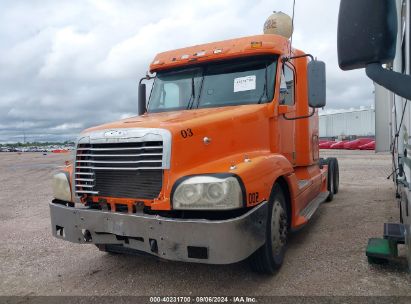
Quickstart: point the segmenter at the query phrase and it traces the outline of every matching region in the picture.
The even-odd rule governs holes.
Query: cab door
[[[296,110],[295,101],[295,88],[296,80],[294,68],[289,63],[284,63],[281,69],[281,75],[279,87],[279,114],[278,118],[279,130],[279,146],[280,153],[284,155],[289,160],[291,164],[295,165],[296,161],[295,144],[296,137],[295,134],[295,120],[289,120],[289,118],[294,118]]]

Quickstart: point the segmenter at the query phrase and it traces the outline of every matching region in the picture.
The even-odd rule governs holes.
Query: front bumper
[[[131,214],[71,207],[53,203],[49,203],[51,216],[52,232],[55,237],[76,243],[86,243],[122,246],[126,249],[130,249],[148,253],[169,260],[215,264],[229,264],[243,260],[264,244],[265,240],[267,215],[267,205],[265,201],[242,216],[226,220],[178,219],[142,214]]]

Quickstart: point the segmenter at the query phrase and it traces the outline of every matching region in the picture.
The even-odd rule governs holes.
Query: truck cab
[[[272,274],[281,266],[286,246],[287,234],[304,226],[322,202],[331,200],[338,191],[338,162],[335,158],[324,160],[319,158],[318,108],[325,106],[325,65],[308,54],[291,47],[289,39],[280,35],[264,34],[183,48],[158,54],[151,63],[147,79],[153,78],[154,82],[146,103],[146,85],[140,84],[140,115],[84,130],[78,137],[74,161],[54,177],[54,199],[50,204],[53,235],[71,242],[96,244],[102,251],[125,252],[145,252],[165,259],[200,263],[223,264],[234,263],[248,258],[254,270]]]

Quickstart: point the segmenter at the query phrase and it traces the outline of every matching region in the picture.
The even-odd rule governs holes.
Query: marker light
[[[261,48],[262,46],[262,42],[260,41],[261,42],[257,42],[253,41],[252,43],[251,41],[251,47],[254,48]]]

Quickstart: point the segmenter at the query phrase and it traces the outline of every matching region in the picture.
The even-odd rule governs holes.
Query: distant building
[[[375,110],[371,107],[365,107],[360,109],[340,110],[340,111],[320,113],[319,118],[319,128],[320,138],[332,138],[330,137],[341,138],[354,136],[361,137],[368,136],[375,137]]]

